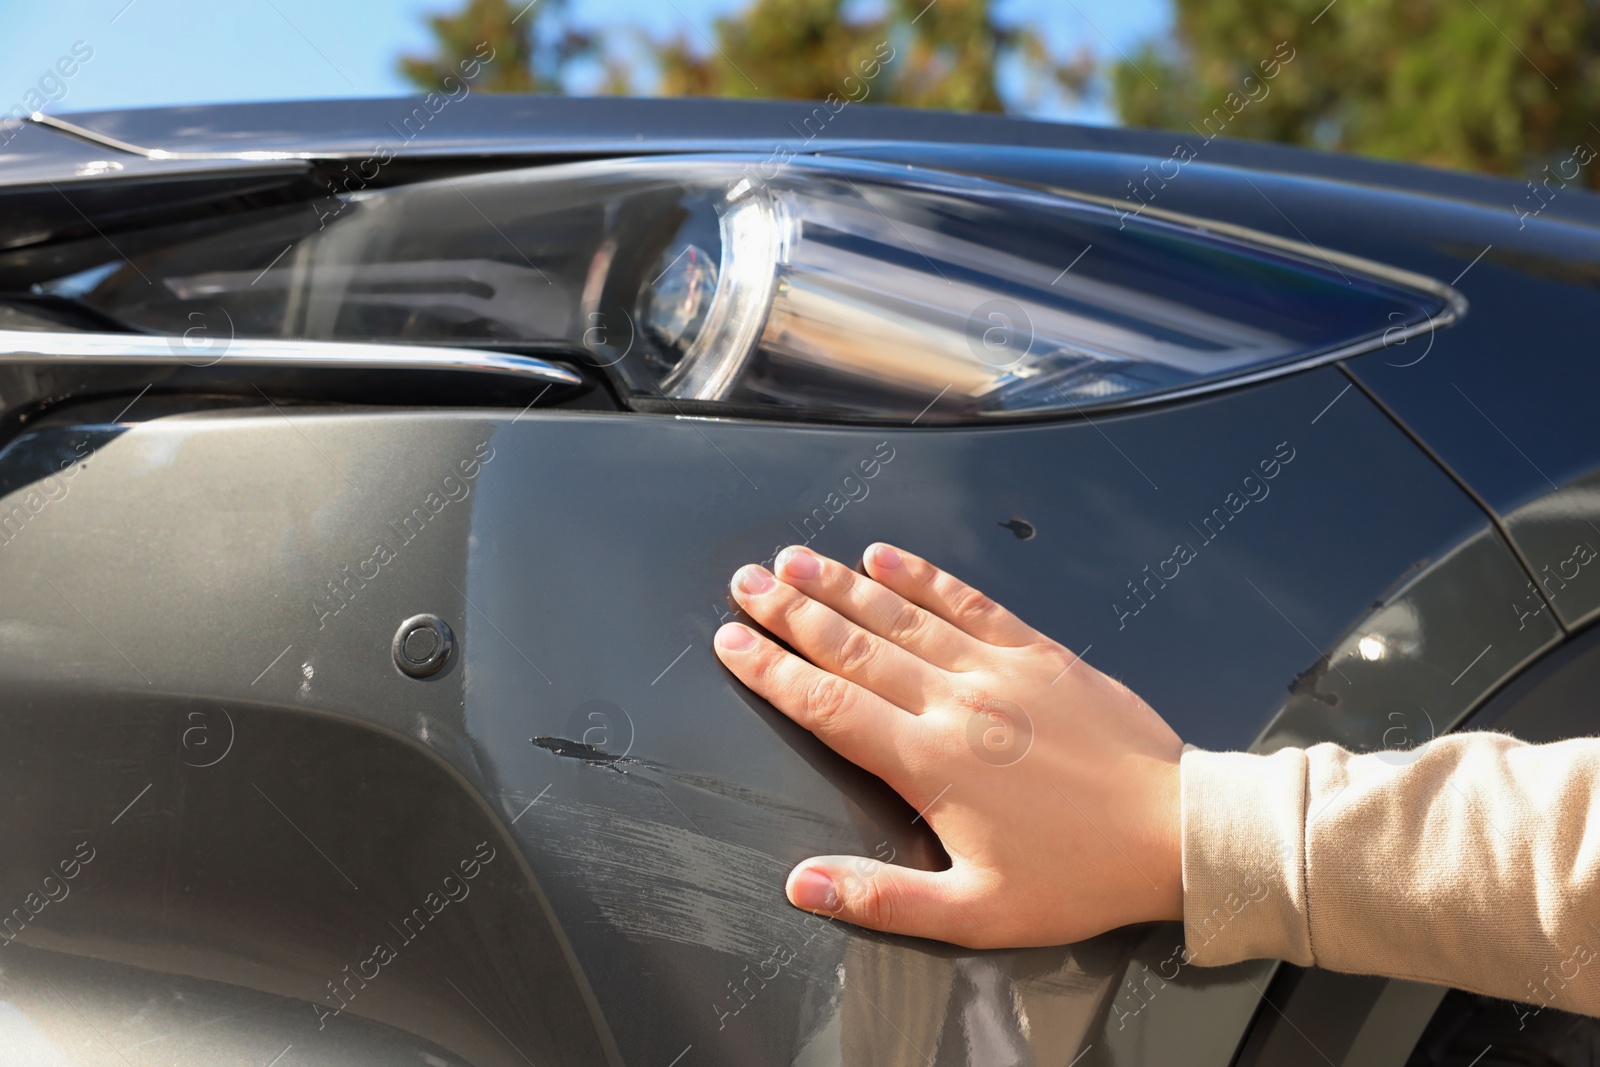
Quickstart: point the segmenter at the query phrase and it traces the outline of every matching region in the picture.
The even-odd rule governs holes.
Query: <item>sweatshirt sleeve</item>
[[[1600,1010],[1600,737],[1534,745],[1498,733],[1478,732],[1443,736],[1415,749],[1356,755],[1331,743],[1262,755],[1185,749],[1180,766],[1185,941],[1188,961],[1207,967],[1265,956],[1333,970],[1423,981],[1595,1016]]]

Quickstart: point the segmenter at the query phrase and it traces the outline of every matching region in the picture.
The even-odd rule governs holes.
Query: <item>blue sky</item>
[[[428,50],[425,14],[457,6],[452,0],[131,0],[50,0],[31,4],[9,3],[0,44],[0,114],[43,88],[56,98],[43,109],[55,113],[108,108],[232,101],[393,95],[410,91],[394,70],[398,54]],[[997,8],[1002,21],[1032,25],[1063,57],[1083,46],[1106,56],[1166,27],[1171,14],[1166,0],[1001,0]],[[611,31],[620,53],[642,62],[632,42],[636,30],[663,37],[681,32],[694,41],[710,35],[713,18],[742,6],[739,0],[570,0],[568,12],[578,22]],[[1112,121],[1103,105],[1075,105],[1056,98],[1036,110],[1040,117],[1100,123]],[[56,80],[53,67],[79,43],[93,54],[70,78]],[[599,75],[578,71],[573,89],[581,91]],[[651,72],[640,66],[635,81],[650,84]]]

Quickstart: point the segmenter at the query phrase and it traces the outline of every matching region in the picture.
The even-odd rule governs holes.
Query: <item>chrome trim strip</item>
[[[322,369],[444,371],[511,375],[554,385],[580,385],[585,380],[576,372],[539,358],[487,350],[373,343],[232,338],[204,348],[187,347],[184,336],[103,333],[0,330],[0,364],[45,363],[210,367],[223,362],[244,366]]]
[[[27,116],[26,121],[94,145],[152,160],[246,160],[254,161],[299,160],[309,158],[308,154],[278,151],[259,151],[188,153],[142,147],[86,128],[56,116],[36,111]]]
[[[172,154],[158,149],[147,149],[85,128],[55,116],[36,111],[28,115],[26,120],[36,125],[49,128],[86,142],[125,153],[141,156],[148,159],[161,159],[172,158]]]

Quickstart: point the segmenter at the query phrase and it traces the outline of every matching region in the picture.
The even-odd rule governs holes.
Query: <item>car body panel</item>
[[[6,835],[4,966],[0,1046],[26,1063],[266,1063],[292,1045],[296,1062],[324,1064],[522,1064],[518,1050],[543,1062],[605,1063],[605,1039],[547,910],[502,825],[442,761],[413,742],[326,715],[235,697],[219,702],[154,676],[150,688],[8,681],[6,795],[31,813],[27,828]],[[74,588],[74,603],[98,599]],[[64,594],[74,576],[56,574]],[[76,494],[53,506],[72,508]]]
[[[780,1062],[1047,1062],[1086,1050],[1082,1064],[1229,1063],[1272,965],[1172,972],[1178,926],[1133,927],[1065,948],[982,954],[839,927],[792,910],[781,897],[784,871],[809,853],[844,852],[938,862],[915,811],[736,684],[710,653],[732,567],[796,540],[848,559],[873,537],[921,549],[1141,691],[1187,739],[1209,747],[1248,747],[1281,710],[1298,676],[1327,672],[1321,652],[1348,645],[1376,604],[1423,604],[1427,642],[1355,676],[1340,708],[1383,699],[1388,671],[1439,674],[1438,658],[1494,644],[1467,683],[1480,693],[1556,637],[1553,623],[1512,632],[1501,612],[1452,602],[1441,620],[1420,575],[1470,556],[1481,575],[1518,580],[1509,552],[1467,547],[1496,537],[1480,510],[1334,367],[1178,406],[1098,419],[998,429],[847,429],[582,412],[404,412],[278,406],[127,421],[112,404],[60,411],[0,453],[8,512],[28,515],[0,548],[1,686],[27,697],[34,775],[83,784],[80,804],[5,832],[41,863],[94,826],[122,877],[83,887],[100,905],[48,909],[20,940],[38,952],[38,975],[77,973],[71,1002],[100,982],[124,992],[94,1001],[98,1028],[134,1038],[128,983],[211,981],[253,990],[226,1002],[299,1006],[302,1021],[266,1031],[218,1022],[205,1039],[254,1053],[280,1038],[342,1063],[326,1032],[357,1019],[372,1057],[411,1031],[430,1055],[513,1063],[510,1047],[591,1062]],[[490,839],[490,812],[522,880],[458,907],[471,923],[437,970],[405,977],[407,957],[330,1019],[313,995],[426,886],[420,871]],[[399,847],[410,816],[392,794],[404,748],[455,783],[432,789],[464,814],[424,845]],[[456,630],[459,656],[439,675],[419,682],[398,672],[388,650],[395,626],[417,612],[438,613]],[[278,911],[218,935],[212,916],[235,914],[260,863],[281,866]],[[1128,591],[1183,540],[1196,552],[1175,579]],[[221,732],[220,710],[240,739],[215,766],[192,726]],[[506,979],[496,994],[454,976],[477,953]],[[90,740],[47,758],[60,708]],[[1245,478],[1278,457],[1268,493],[1245,505]],[[501,920],[544,942],[492,944]],[[29,892],[27,865],[6,872],[9,895]],[[76,472],[65,493],[42,495],[63,466]],[[41,777],[20,777],[19,797],[52,791]],[[248,960],[272,941],[278,970]],[[184,884],[184,906],[149,917]]]

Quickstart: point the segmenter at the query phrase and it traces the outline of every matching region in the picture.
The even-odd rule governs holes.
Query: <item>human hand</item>
[[[744,566],[733,576],[733,597],[750,616],[801,654],[796,656],[743,624],[727,623],[716,634],[717,656],[740,680],[848,759],[882,778],[914,807],[937,833],[953,862],[948,871],[928,872],[857,857],[808,858],[790,873],[786,893],[796,908],[827,913],[868,928],[947,941],[975,949],[1067,944],[1131,922],[1183,919],[1178,772],[1182,741],[1138,696],[968,586],[909,552],[874,543],[864,554],[865,576],[805,548],[786,548],[775,560],[776,575],[757,565]]]

